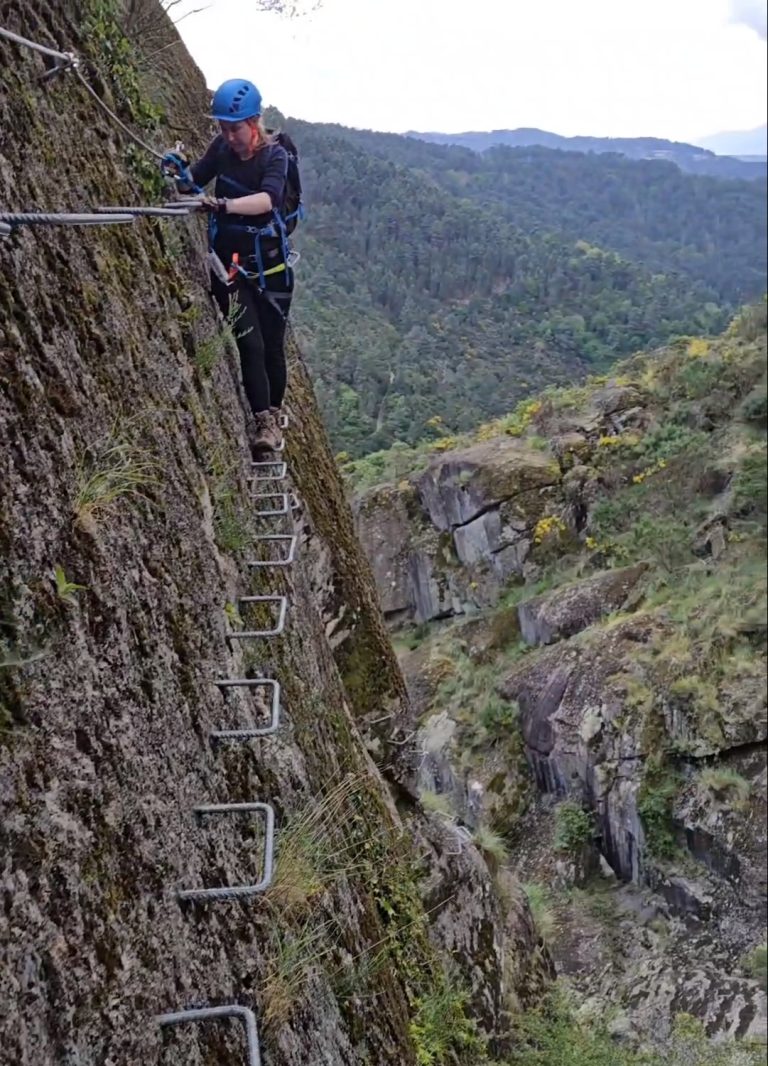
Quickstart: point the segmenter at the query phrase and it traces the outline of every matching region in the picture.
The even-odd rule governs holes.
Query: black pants
[[[251,410],[255,413],[282,405],[287,379],[284,338],[291,297],[284,289],[275,293],[281,297],[277,306],[245,278],[239,277],[230,285],[226,285],[212,274],[211,279],[212,293],[233,331],[239,351],[244,388]]]

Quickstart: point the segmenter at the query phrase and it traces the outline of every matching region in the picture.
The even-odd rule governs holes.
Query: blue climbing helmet
[[[256,86],[250,81],[243,79],[229,79],[219,86],[213,96],[211,110],[212,118],[219,121],[237,122],[260,116],[262,108],[262,97]]]

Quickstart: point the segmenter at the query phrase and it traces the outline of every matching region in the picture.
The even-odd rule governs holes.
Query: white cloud
[[[643,0],[642,5],[615,0],[470,0],[327,0],[307,18],[287,19],[258,10],[252,0],[213,0],[210,8],[183,20],[178,28],[212,86],[231,76],[251,77],[269,102],[295,117],[394,131],[409,129],[458,130],[534,126],[564,134],[653,135],[688,141],[713,130],[754,128],[765,120],[765,48],[755,35],[729,21],[728,0]],[[191,8],[201,0],[181,0]]]
[[[766,41],[768,30],[768,9],[765,0],[730,0],[731,22],[744,24],[754,30],[762,39]]]

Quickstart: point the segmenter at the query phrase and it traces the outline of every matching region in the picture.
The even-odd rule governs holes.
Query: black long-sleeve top
[[[226,143],[221,135],[217,135],[199,160],[191,165],[190,170],[196,184],[202,188],[216,178],[215,197],[234,198],[260,192],[268,193],[274,209],[283,212],[286,188],[288,160],[287,151],[278,143],[267,143],[249,160],[241,160]],[[233,250],[249,254],[253,247],[253,236],[233,228],[239,226],[266,226],[271,220],[270,214],[256,216],[231,214],[217,216],[216,250],[230,256]]]

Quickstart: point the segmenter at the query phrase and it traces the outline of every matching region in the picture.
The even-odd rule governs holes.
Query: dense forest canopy
[[[299,145],[309,216],[301,231],[301,293],[295,315],[335,447],[355,457],[401,441],[412,443],[431,434],[427,423],[438,417],[445,429],[462,431],[503,412],[543,385],[570,381],[641,348],[661,344],[675,334],[720,330],[735,306],[765,290],[765,182],[724,181],[682,174],[673,164],[532,148],[499,148],[482,154],[391,135],[290,121],[286,125]]]

